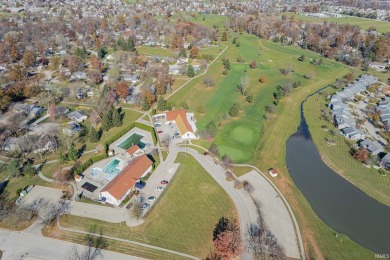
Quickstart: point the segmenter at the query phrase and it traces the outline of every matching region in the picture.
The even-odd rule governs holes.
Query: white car
[[[157,186],[156,191],[163,191],[164,189],[164,187],[158,187]]]
[[[156,200],[156,197],[155,196],[151,196],[148,198],[149,199],[147,200],[152,202]]]

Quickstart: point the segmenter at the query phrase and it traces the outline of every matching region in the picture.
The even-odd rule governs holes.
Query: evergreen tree
[[[108,51],[104,48],[106,47],[102,47],[100,48],[99,48],[98,52],[98,56],[101,60],[102,59],[106,56],[107,52]]]
[[[74,144],[71,144],[70,149],[69,147],[68,158],[69,160],[74,161],[78,159],[78,152]]]
[[[112,120],[113,126],[118,127],[120,127],[122,124],[122,118],[120,112],[119,113],[118,109],[112,108]]]
[[[7,166],[7,169],[8,175],[10,178],[19,176],[21,174],[20,167],[18,160],[13,159]]]
[[[89,139],[91,143],[97,143],[100,139],[100,130],[97,130],[93,127],[91,127],[89,134]]]
[[[227,31],[223,32],[221,40],[223,41],[227,41],[227,32],[225,32]]]
[[[28,160],[25,165],[23,169],[24,176],[25,175],[35,176],[38,173],[36,168],[35,168],[30,160]]]
[[[63,164],[68,161],[68,154],[67,154],[60,150],[59,149],[57,153],[58,157],[58,161],[59,160],[61,164]]]
[[[224,66],[225,64],[225,69],[228,70],[230,70],[230,63],[229,59],[225,59]]]
[[[136,50],[135,47],[134,41],[130,36],[128,39],[127,46],[127,50],[131,52],[134,52]]]
[[[234,37],[232,43],[232,44],[236,44],[237,42],[236,37]]]
[[[103,128],[106,132],[107,131],[113,127],[113,120],[112,116],[113,112],[112,109],[109,109],[104,115],[102,119],[102,130]]]
[[[206,130],[211,137],[214,138],[216,136],[217,132],[217,130],[218,130],[216,125],[214,121],[213,120],[209,122],[206,127]]]
[[[189,65],[187,71],[187,76],[191,78],[194,77],[195,73],[194,69],[192,65]]]
[[[240,47],[240,43],[241,42],[237,41],[236,47]]]
[[[157,109],[160,111],[164,111],[166,108],[166,102],[164,98],[162,97],[164,96],[160,96],[157,103]]]
[[[229,114],[233,117],[237,117],[241,108],[239,103],[238,102],[234,103],[234,104],[229,111]]]

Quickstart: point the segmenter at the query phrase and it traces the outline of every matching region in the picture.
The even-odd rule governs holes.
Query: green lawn
[[[200,105],[204,105],[207,112],[203,115],[196,113],[198,130],[203,130],[211,120],[217,121],[224,114],[228,112],[233,103],[239,101],[244,107],[238,118],[223,120],[222,125],[214,141],[219,147],[221,155],[228,154],[237,164],[251,161],[262,134],[265,110],[265,106],[271,104],[273,100],[273,93],[277,85],[284,84],[287,78],[293,82],[301,81],[301,88],[306,88],[313,83],[302,76],[311,73],[315,80],[326,78],[330,74],[339,72],[343,65],[330,60],[325,60],[325,64],[320,66],[312,65],[309,61],[314,58],[320,58],[320,56],[296,47],[285,47],[269,41],[261,40],[254,36],[244,34],[239,35],[240,47],[231,44],[232,36],[225,43],[229,47],[221,57],[215,63],[211,65],[206,75],[212,77],[216,85],[208,90],[203,83],[203,77],[194,80],[169,99],[176,104],[182,100],[186,100],[191,110],[195,112]],[[254,102],[250,104],[235,90],[244,74],[250,78],[250,86],[248,91],[254,95]],[[229,58],[231,65],[231,69],[226,76],[222,75],[223,67],[221,58]],[[295,70],[286,77],[279,72],[280,67],[285,67],[287,63],[291,64]],[[260,68],[252,70],[248,66],[254,59]],[[268,78],[268,82],[264,84],[259,83],[259,78],[264,75]],[[307,57],[305,62],[300,62],[296,59],[303,54]],[[211,145],[201,141],[195,142],[207,148]],[[236,60],[240,56],[246,61],[239,64]]]
[[[350,154],[350,148],[343,135],[340,135],[339,132],[330,122],[320,119],[321,115],[321,109],[327,110],[326,104],[328,103],[325,99],[326,94],[322,95],[323,96],[317,94],[308,99],[305,105],[305,111],[310,111],[310,113],[306,112],[305,117],[309,126],[312,137],[319,151],[324,162],[355,185],[360,189],[384,204],[390,206],[390,175],[383,176],[379,174],[378,170],[371,168],[367,168],[361,163],[354,159]],[[337,132],[336,136],[331,135],[329,130],[328,132],[321,130],[321,125],[325,125],[329,128]],[[335,141],[337,145],[328,145],[325,139],[326,137]],[[328,89],[330,94],[336,90]]]
[[[375,19],[370,19],[358,17],[351,16],[341,17],[321,18],[311,17],[289,13],[283,13],[289,16],[293,15],[298,19],[304,21],[302,22],[323,23],[324,21],[333,22],[334,22],[342,24],[347,24],[356,25],[360,26],[363,30],[366,30],[373,26],[377,29],[377,31],[381,33],[385,33],[390,32],[390,22],[374,20]]]
[[[92,225],[96,224],[103,229],[105,234],[134,240],[186,253],[200,257],[205,257],[212,247],[212,231],[219,218],[223,216],[228,217],[236,216],[235,208],[231,201],[223,190],[201,166],[190,156],[186,156],[179,154],[176,161],[182,164],[171,183],[164,196],[158,203],[152,212],[145,220],[144,224],[138,227],[130,228],[123,224],[114,224],[72,216],[66,216],[61,219],[61,224],[66,227],[70,227],[82,230],[87,230]]]
[[[168,19],[171,20],[176,21],[179,16],[180,16],[186,20],[192,22],[204,25],[210,27],[216,26],[220,28],[224,27],[226,22],[229,20],[227,16],[224,16],[212,14],[200,14],[197,12],[180,12],[182,13],[171,15],[173,16]]]
[[[177,56],[178,52],[175,52],[170,49],[158,47],[148,46],[138,46],[137,49],[138,53],[150,56],[161,56],[170,57]]]
[[[253,168],[246,166],[238,167],[240,166],[233,166],[232,168],[231,166],[231,171],[238,177],[239,177],[253,170]]]
[[[108,246],[107,247],[108,250],[122,253],[130,255],[142,257],[148,259],[162,259],[173,260],[186,259],[188,258],[181,257],[176,255],[145,247],[127,243],[109,239],[107,239]],[[46,236],[58,239],[69,241],[80,244],[85,244],[85,235],[81,235],[77,233],[73,232],[64,231],[60,230],[53,225],[49,228],[45,227],[42,232],[43,235]]]
[[[99,143],[91,143],[87,137],[86,140],[86,150],[88,150],[95,149],[98,144],[103,144],[112,136],[118,133],[119,132],[130,123],[134,122],[135,121],[142,116],[142,113],[134,111],[135,110],[125,110],[124,108],[123,112],[124,114],[123,123],[121,127],[115,127],[111,128],[107,133],[107,131],[103,131],[103,133]],[[89,129],[90,127],[90,123],[87,119],[84,123]]]
[[[9,199],[15,200],[20,196],[16,194],[16,191],[20,188],[25,188],[30,185],[36,185],[52,187],[57,187],[58,185],[51,183],[49,183],[43,180],[38,176],[31,176],[27,175],[25,176],[15,177],[9,180],[9,181],[5,188],[5,192],[6,192]],[[0,165],[2,166],[0,172],[0,181],[3,181],[8,175],[6,168],[6,166]]]

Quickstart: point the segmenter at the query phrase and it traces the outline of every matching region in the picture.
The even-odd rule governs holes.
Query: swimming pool
[[[102,169],[105,174],[106,172],[106,176],[105,179],[110,180],[111,180],[118,175],[121,170],[122,169],[117,168],[117,167],[121,161],[122,160],[116,159],[115,159],[110,162]]]
[[[128,150],[132,145],[136,144],[142,149],[148,144],[140,140],[144,137],[144,136],[138,133],[134,133],[132,134],[119,144],[118,143],[118,147],[122,148],[123,149]]]

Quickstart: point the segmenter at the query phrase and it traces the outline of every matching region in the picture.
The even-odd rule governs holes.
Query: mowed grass
[[[143,54],[149,56],[171,57],[179,55],[178,54],[177,50],[176,52],[168,48],[155,47],[151,46],[137,46],[137,50],[139,54]]]
[[[390,175],[383,176],[379,174],[378,170],[373,168],[368,168],[353,158],[350,154],[350,148],[343,135],[339,134],[340,131],[334,127],[331,123],[320,118],[321,116],[321,109],[325,110],[329,109],[326,106],[327,102],[325,98],[327,93],[336,92],[328,88],[328,92],[322,95],[316,95],[309,98],[305,104],[304,108],[306,112],[305,117],[310,128],[310,132],[323,161],[329,166],[363,191],[379,201],[389,206],[390,206]],[[330,134],[330,130],[326,132],[321,129],[321,125],[325,125],[330,129],[338,133],[334,136]],[[328,145],[325,138],[327,138],[335,141],[336,145]]]
[[[310,59],[320,58],[319,55],[294,47],[285,47],[269,41],[261,40],[254,36],[246,34],[232,34],[227,42],[222,42],[229,47],[215,63],[211,65],[205,76],[211,77],[216,85],[207,89],[203,83],[203,77],[194,80],[169,99],[176,104],[180,104],[181,100],[186,100],[191,110],[196,111],[199,106],[204,106],[206,110],[205,114],[196,113],[198,130],[204,130],[211,120],[218,122],[229,110],[235,102],[239,102],[243,105],[243,109],[237,118],[222,120],[222,125],[213,141],[218,144],[221,154],[227,154],[237,163],[250,162],[262,135],[265,111],[265,106],[273,103],[273,94],[277,86],[285,84],[286,80],[293,82],[301,81],[301,89],[306,88],[313,83],[318,86],[315,82],[318,79],[327,78],[330,74],[339,72],[344,66],[331,60],[325,60],[324,65],[319,66],[309,63]],[[237,91],[237,85],[242,77],[246,75],[250,78],[249,93],[254,94],[254,101],[250,103],[246,102],[244,97]],[[222,58],[230,58],[231,68],[226,76],[222,75],[223,69]],[[280,72],[280,68],[285,67],[289,63],[295,70],[287,76],[283,76]],[[237,36],[240,42],[240,47],[231,44],[233,36]],[[208,148],[211,144],[204,141],[197,141],[196,143]],[[249,65],[255,59],[258,69],[250,69]],[[259,78],[263,75],[267,77],[267,83],[260,83]],[[299,62],[297,58],[303,54],[306,58],[305,62]],[[310,73],[314,79],[310,81],[303,77]],[[236,62],[238,57],[244,59],[243,63]]]
[[[305,250],[307,258],[322,259],[320,258],[335,259],[369,259],[373,258],[373,253],[359,245],[342,234],[334,235],[335,231],[322,222],[314,212],[306,199],[295,185],[288,173],[285,162],[286,150],[286,142],[289,136],[295,132],[299,124],[300,116],[299,110],[301,101],[309,94],[322,87],[333,82],[336,78],[340,78],[348,72],[353,70],[339,63],[327,60],[324,61],[329,65],[323,71],[313,70],[315,73],[314,79],[307,84],[295,90],[288,98],[284,98],[277,107],[277,113],[271,119],[264,122],[262,135],[257,145],[253,158],[252,163],[265,172],[272,167],[280,170],[280,176],[274,180],[275,185],[281,190],[291,206],[297,219],[304,242]],[[270,48],[273,44],[269,42],[262,42],[263,48],[269,50],[268,54],[279,52],[280,54],[284,52],[286,61],[294,48]],[[310,67],[300,69],[310,70]]]
[[[371,27],[375,27],[377,31],[381,33],[385,33],[390,32],[390,22],[383,21],[379,21],[377,20],[351,16],[341,17],[319,18],[300,15],[295,14],[291,13],[282,13],[288,16],[295,15],[296,19],[301,20],[304,22],[319,23],[323,23],[324,21],[331,22],[335,22],[341,24],[347,24],[356,25],[360,26],[363,30],[367,30]]]
[[[244,109],[238,118],[224,122],[214,141],[218,144],[222,154],[227,152],[237,163],[248,161],[266,172],[268,168],[274,167],[281,171],[281,177],[274,182],[288,199],[298,220],[304,240],[306,252],[310,258],[324,258],[334,259],[357,258],[372,258],[373,254],[341,234],[336,238],[333,230],[323,223],[315,214],[306,199],[294,185],[287,171],[285,162],[286,142],[289,136],[296,131],[299,121],[299,107],[302,100],[309,94],[341,77],[351,70],[342,64],[323,58],[325,65],[318,66],[310,63],[310,59],[321,58],[317,54],[294,47],[285,47],[269,41],[261,40],[245,34],[240,36],[240,49],[234,46],[229,42],[225,42],[230,48],[221,56],[230,58],[232,67],[227,76],[220,76],[223,69],[220,60],[211,66],[208,73],[215,80],[215,86],[210,89],[206,89],[202,82],[192,82],[175,95],[172,100],[186,99],[190,107],[195,110],[199,104],[204,104],[206,111],[205,115],[196,114],[198,128],[203,130],[210,119],[217,120],[219,115],[226,112],[235,100],[240,100],[244,105]],[[295,71],[288,76],[292,82],[301,80],[301,87],[294,89],[290,96],[282,100],[277,107],[277,111],[267,122],[263,118],[265,111],[264,107],[273,102],[273,93],[277,85],[285,83],[286,79],[278,70],[290,63]],[[244,73],[244,69],[251,79],[250,91],[254,94],[254,103],[250,104],[246,103],[235,90],[235,86]],[[255,58],[260,69],[251,70],[248,65]],[[245,59],[245,64],[234,63],[235,58],[239,55]],[[257,80],[263,75],[267,76],[268,82],[261,85]],[[304,62],[300,62],[296,59],[303,54],[307,57]],[[196,142],[207,148],[211,144],[204,141]],[[308,81],[302,76],[310,73],[313,79]]]
[[[107,239],[108,247],[105,249],[129,255],[141,257],[149,259],[167,259],[169,260],[188,259],[180,256],[158,250],[136,245],[115,240],[111,239]],[[85,235],[67,231],[59,230],[54,224],[49,227],[45,227],[42,231],[42,235],[49,237],[69,241],[80,244],[85,245]]]
[[[121,127],[115,127],[111,128],[107,133],[107,131],[103,131],[103,133],[100,139],[99,143],[92,143],[90,142],[88,136],[86,139],[86,150],[88,150],[95,149],[98,144],[103,144],[114,135],[118,133],[125,127],[129,124],[135,121],[142,116],[142,113],[134,111],[135,110],[122,109],[123,114],[124,112],[123,123]],[[89,128],[90,128],[90,123],[88,119],[83,123]]]
[[[11,178],[5,187],[5,190],[2,192],[5,192],[8,198],[12,200],[16,200],[19,195],[15,192],[20,188],[24,189],[30,185],[37,185],[50,187],[61,188],[61,185],[56,184],[47,182],[43,180],[38,176],[33,176],[25,175],[27,176],[22,176]],[[1,163],[0,176],[0,181],[2,181],[6,178],[8,177],[7,166],[2,164]]]
[[[179,154],[176,161],[182,164],[166,192],[151,213],[145,220],[145,223],[138,227],[129,228],[125,223],[115,224],[89,219],[72,216],[66,216],[61,219],[61,226],[82,230],[88,230],[89,227],[95,225],[103,229],[104,234],[137,241],[189,254],[200,257],[205,257],[212,248],[212,231],[219,218],[223,216],[230,218],[236,215],[236,211],[234,206],[225,192],[200,165],[194,158],[188,155]]]

